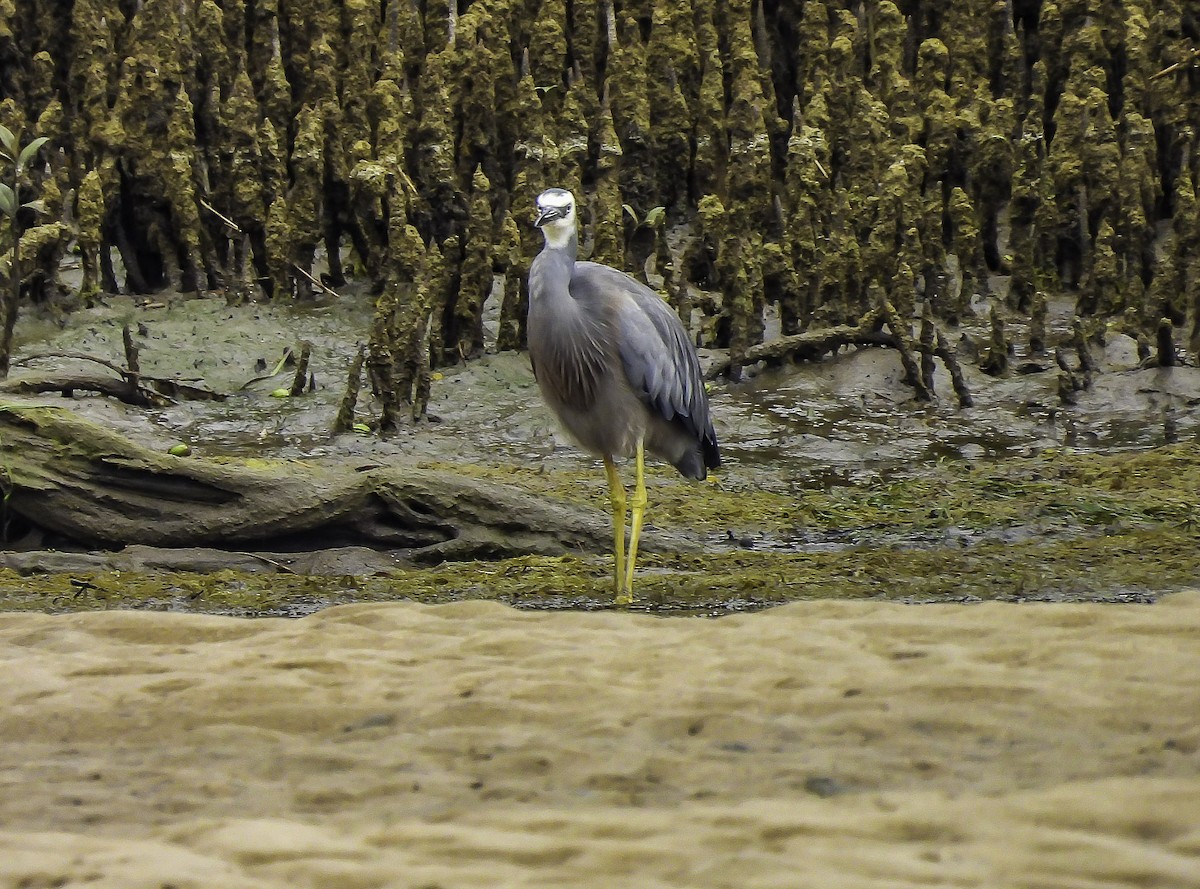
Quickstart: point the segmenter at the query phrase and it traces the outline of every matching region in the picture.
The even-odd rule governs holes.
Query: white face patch
[[[572,192],[559,188],[551,188],[540,194],[536,201],[539,212],[538,223],[546,240],[547,245],[553,248],[564,248],[576,237],[575,231],[576,227],[575,202]]]
[[[572,210],[575,202],[572,193],[562,188],[550,188],[539,195],[536,202],[539,209],[553,208],[563,210]]]

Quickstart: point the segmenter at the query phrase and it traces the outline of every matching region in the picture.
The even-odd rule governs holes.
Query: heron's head
[[[561,188],[550,188],[540,194],[536,201],[538,213],[534,224],[541,228],[548,244],[553,247],[565,246],[575,235],[576,227],[576,205],[574,197],[571,192]]]

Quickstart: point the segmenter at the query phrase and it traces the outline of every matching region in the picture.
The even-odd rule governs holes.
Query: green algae
[[[906,601],[1039,600],[1138,601],[1197,584],[1200,574],[1195,555],[1200,543],[1200,529],[1193,527],[1127,531],[1084,540],[1034,540],[920,549],[900,546],[856,545],[832,553],[731,552],[681,556],[646,554],[639,560],[636,607],[665,612],[717,614],[815,598],[881,598]],[[228,570],[206,575],[174,572],[143,574],[113,571],[23,576],[0,570],[0,610],[53,612],[129,608],[261,616],[297,616],[337,604],[403,600],[430,604],[467,599],[489,599],[527,608],[603,608],[611,606],[611,569],[606,558],[526,557],[492,562],[451,563],[366,577],[244,574]]]
[[[636,607],[667,613],[720,614],[810,598],[880,598],[925,602],[985,599],[1139,601],[1200,583],[1200,514],[1193,497],[1200,480],[1200,446],[1188,444],[1135,453],[1100,456],[1057,451],[986,465],[945,463],[904,478],[788,493],[688,483],[657,469],[650,471],[650,523],[665,530],[690,531],[709,541],[703,552],[652,552],[640,556]],[[343,602],[406,600],[429,603],[490,598],[525,608],[610,608],[611,568],[606,555],[568,556],[446,563],[367,576],[318,576],[221,571],[205,575],[176,572],[95,571],[28,575],[0,570],[0,609],[61,611],[125,608],[196,611],[242,615],[296,615]],[[606,496],[600,474],[479,465],[458,468],[466,475],[501,478],[530,492],[601,504]]]
[[[720,472],[701,485],[679,478],[670,468],[647,467],[648,521],[667,530],[719,535],[759,532],[773,537],[802,531],[918,535],[945,528],[976,532],[1007,528],[1070,529],[1124,525],[1139,527],[1200,521],[1193,493],[1200,484],[1200,445],[1177,445],[1137,454],[1098,455],[1051,451],[1030,458],[978,465],[946,462],[895,480],[806,489],[788,493],[721,481]],[[417,464],[422,468],[450,470],[465,476],[510,482],[531,493],[583,504],[602,505],[607,494],[603,474],[598,470],[548,471],[540,468],[426,463]]]

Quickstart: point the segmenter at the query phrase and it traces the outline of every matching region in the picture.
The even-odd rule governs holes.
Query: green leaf
[[[18,169],[23,169],[45,143],[49,141],[48,137],[38,137],[33,140],[21,150],[17,161]]]
[[[639,223],[638,217],[634,209],[627,202],[622,205],[623,210],[631,217],[635,225]]]
[[[657,206],[648,211],[644,220],[645,224],[655,227],[665,214],[665,207],[661,206]]]
[[[10,129],[0,123],[0,148],[2,148],[6,157],[11,160],[15,160],[18,153],[17,139]]]
[[[288,347],[284,352],[279,361],[269,375],[273,377],[281,372],[287,362],[292,356],[292,350]]]
[[[12,189],[7,185],[0,182],[0,211],[7,216],[11,217],[15,215],[15,198]]]
[[[47,211],[44,201],[40,198],[35,200],[29,201],[22,204],[21,207],[29,209],[39,214],[45,214]]]

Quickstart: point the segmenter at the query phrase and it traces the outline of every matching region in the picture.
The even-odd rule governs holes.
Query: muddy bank
[[[225,402],[185,402],[160,409],[132,410],[105,398],[77,397],[70,404],[85,415],[141,440],[167,447],[182,440],[200,456],[252,455],[278,457],[409,458],[517,465],[579,466],[579,454],[560,433],[538,397],[526,355],[503,351],[443,371],[430,394],[431,423],[418,424],[383,442],[374,436],[328,435],[357,344],[366,338],[372,309],[368,295],[352,293],[340,301],[305,307],[229,306],[222,300],[172,297],[159,302],[112,296],[92,309],[73,313],[64,328],[47,320],[22,318],[17,330],[18,355],[47,351],[80,352],[122,362],[121,323],[134,326],[145,372],[200,382],[231,397]],[[959,409],[943,366],[938,362],[933,403],[915,402],[894,349],[851,349],[831,360],[758,372],[742,383],[716,383],[710,396],[726,464],[723,474],[772,489],[825,476],[909,472],[937,459],[977,460],[1029,455],[1052,446],[1099,452],[1193,440],[1200,431],[1200,371],[1191,366],[1141,370],[1135,341],[1116,332],[1090,348],[1101,370],[1072,406],[1061,403],[1054,357],[1028,354],[1026,328],[1011,325],[1014,374],[998,380],[963,362],[976,406]],[[270,398],[272,390],[291,381],[291,368],[260,380],[299,341],[311,342],[316,390],[296,399]],[[987,326],[982,314],[957,329],[956,347],[967,356],[986,344]],[[1053,336],[1066,337],[1072,315],[1070,301],[1053,302],[1047,324]],[[376,406],[364,397],[358,418],[369,423],[376,419]],[[14,381],[48,363],[36,362],[13,369]],[[56,357],[51,366],[64,369],[84,366]],[[701,351],[704,365],[716,354]]]

